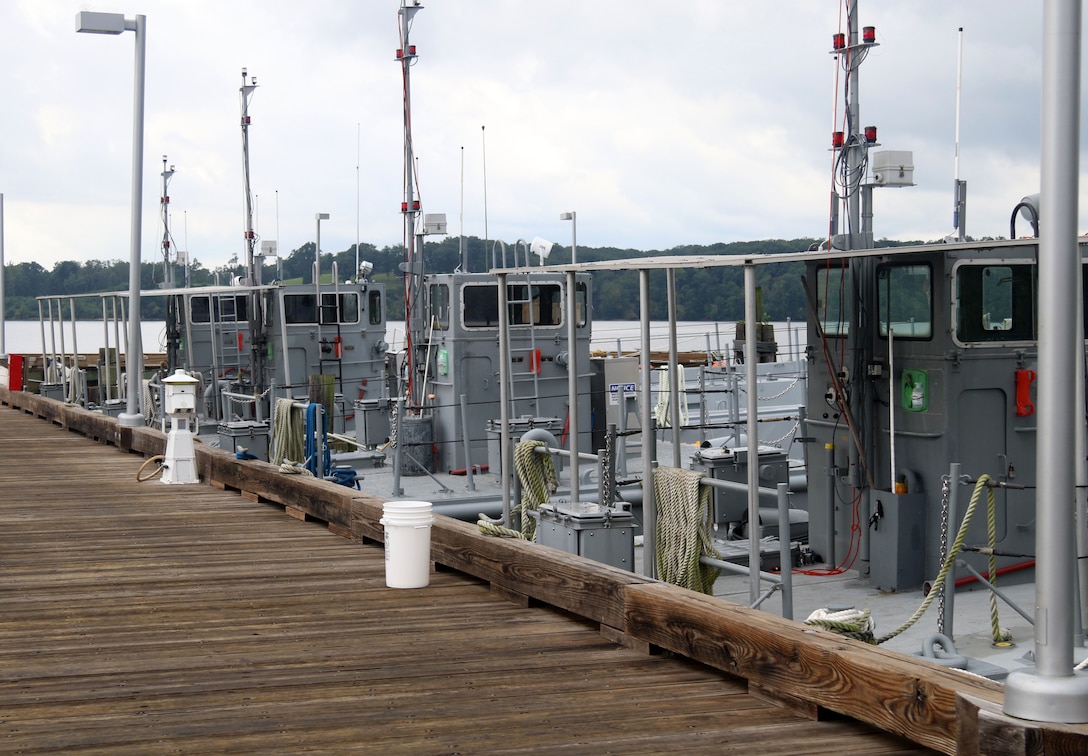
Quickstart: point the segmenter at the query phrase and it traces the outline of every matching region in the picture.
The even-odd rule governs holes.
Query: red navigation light
[[[867,142],[871,144],[876,143],[877,139],[877,127],[873,126],[867,126],[864,130],[865,138]]]
[[[833,148],[838,149],[842,148],[844,145],[844,132],[840,131],[834,131],[833,134]]]
[[[863,42],[866,44],[875,44],[875,27],[871,26],[867,26],[863,28]]]
[[[403,58],[403,50],[398,48],[396,51],[396,57],[398,60]]]
[[[415,56],[416,54],[416,46],[414,45],[409,45],[408,50],[409,55],[411,56]]]
[[[401,211],[403,212],[407,212],[408,208],[408,203],[406,202],[402,202],[401,205]]]
[[[419,200],[414,200],[412,206],[413,211],[417,211],[421,209],[421,204]]]
[[[833,50],[843,50],[846,46],[846,39],[845,34],[840,32],[833,35]]]

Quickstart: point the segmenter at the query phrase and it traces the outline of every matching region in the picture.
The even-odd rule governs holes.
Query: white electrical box
[[[446,216],[444,213],[424,214],[424,234],[429,235],[443,235],[447,234],[447,225]]]
[[[873,183],[880,186],[913,186],[913,153],[909,151],[880,151],[873,154],[871,160]]]

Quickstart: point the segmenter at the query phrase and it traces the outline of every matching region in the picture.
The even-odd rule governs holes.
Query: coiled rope
[[[874,643],[875,624],[868,609],[862,610],[849,609],[836,611],[832,611],[828,609],[817,609],[805,620],[804,624],[817,627],[851,638],[871,644]]]
[[[279,472],[286,474],[295,474],[313,477],[313,473],[306,467],[304,463],[285,459],[279,463]]]
[[[500,537],[506,537],[515,539],[526,540],[525,536],[517,530],[503,526],[502,521],[493,519],[482,513],[479,513],[477,524],[480,532],[485,535]]]
[[[700,484],[701,472],[660,466],[654,473],[654,486],[658,510],[656,559],[658,576],[661,580],[702,593],[711,594],[719,572],[717,568],[701,564],[700,559],[704,554],[716,558],[720,556],[713,547],[709,528],[711,492],[710,487]]]
[[[538,440],[522,440],[515,446],[514,457],[515,470],[522,485],[522,498],[518,508],[520,519],[520,531],[526,540],[534,541],[535,537],[536,521],[528,514],[530,510],[535,510],[548,501],[550,496],[558,487],[558,481],[550,454],[537,454],[536,449],[546,447],[545,442]]]
[[[282,466],[286,460],[300,460],[305,458],[305,447],[303,435],[304,421],[302,410],[294,407],[294,400],[286,398],[278,398],[275,404],[273,414],[273,425],[272,446],[269,461],[273,464]]]

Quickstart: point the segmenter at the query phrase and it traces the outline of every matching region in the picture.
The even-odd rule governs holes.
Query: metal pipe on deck
[[[748,459],[747,466],[750,564],[759,564],[761,528],[759,523],[758,486],[758,418],[757,358],[758,316],[756,305],[755,267],[750,262],[744,266],[745,318],[747,324],[745,334],[745,362],[746,374]],[[750,584],[750,600],[754,603],[758,597],[759,582],[753,575]]]
[[[578,365],[576,287],[576,273],[569,269],[566,274],[566,311],[568,345],[568,406],[569,448],[571,453],[570,496],[572,504],[578,502],[580,494],[579,467],[579,433],[580,429],[578,419]],[[530,315],[531,313],[531,296],[530,298]]]
[[[510,419],[510,390],[509,386],[510,358],[507,275],[504,271],[496,273],[498,293],[499,359],[500,415],[500,473],[501,478],[503,523],[509,527],[511,523],[511,499],[509,483],[510,473],[512,469],[511,450]]]
[[[465,464],[466,484],[467,490],[472,491],[476,490],[474,479],[473,465],[471,457],[471,438],[469,430],[467,395],[463,393],[460,395],[461,425],[466,465]]]
[[[782,579],[782,616],[787,619],[793,619],[792,574],[793,565],[791,544],[789,508],[789,484],[780,482],[777,486],[778,518],[779,522],[780,572]]]
[[[653,475],[654,449],[655,438],[652,407],[650,402],[652,370],[649,357],[650,341],[650,314],[649,269],[639,269],[640,297],[640,319],[642,352],[640,356],[642,395],[641,407],[643,504],[644,572],[647,577],[656,578],[657,574],[655,555],[657,518]]]
[[[676,330],[676,309],[675,270],[672,266],[666,269],[667,281],[668,316],[669,330],[669,384],[668,388],[672,444],[673,466],[677,468],[681,468],[680,439],[679,373],[681,369],[678,363],[678,356]],[[648,354],[648,345],[644,352]]]

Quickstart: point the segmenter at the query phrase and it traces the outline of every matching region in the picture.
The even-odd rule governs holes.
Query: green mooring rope
[[[700,484],[701,472],[677,468],[659,467],[654,473],[655,496],[658,508],[656,561],[659,579],[695,591],[711,594],[719,572],[717,568],[700,564],[701,555],[719,556],[713,546],[709,529],[711,492],[709,487]]]
[[[898,628],[879,638],[874,642],[881,644],[895,637],[911,627],[925,612],[943,587],[962,548],[970,522],[980,499],[983,490],[987,490],[988,522],[988,539],[991,550],[988,564],[991,583],[996,581],[996,557],[992,552],[992,547],[996,544],[995,499],[994,490],[986,485],[992,479],[985,473],[977,481],[969,504],[952,547],[933,585],[920,606],[912,616]],[[1000,627],[995,594],[990,590],[990,607],[992,636],[995,643],[1006,641],[1012,636],[1008,630]]]
[[[522,485],[522,496],[519,508],[521,531],[526,540],[533,541],[535,537],[536,521],[528,515],[530,510],[535,510],[548,501],[550,497],[558,488],[558,480],[550,454],[537,454],[536,449],[547,446],[542,440],[526,440],[518,443],[515,448],[514,455],[515,470]]]

